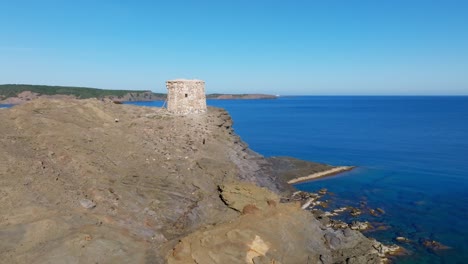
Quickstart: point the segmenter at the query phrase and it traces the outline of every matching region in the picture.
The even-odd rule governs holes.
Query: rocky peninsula
[[[304,199],[295,199],[299,194],[286,182],[294,178],[330,170],[331,166],[282,157],[266,158],[252,151],[232,130],[233,121],[225,110],[210,107],[204,115],[173,116],[164,109],[116,104],[109,100],[78,100],[65,98],[60,100],[40,99],[0,111],[0,262],[5,263],[254,263],[379,263],[386,260],[387,248],[378,242],[367,238],[358,231],[347,227],[338,228],[328,225],[306,210]]]

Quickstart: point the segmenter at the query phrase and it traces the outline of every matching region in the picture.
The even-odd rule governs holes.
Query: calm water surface
[[[310,191],[326,188],[335,193],[331,198],[331,208],[347,205],[359,206],[360,201],[366,202],[370,208],[383,208],[386,212],[382,217],[361,216],[356,220],[368,220],[376,225],[383,224],[388,229],[365,233],[386,243],[396,243],[395,236],[405,236],[414,242],[402,245],[413,253],[409,256],[398,259],[397,263],[468,263],[468,97],[286,97],[275,100],[210,100],[209,105],[226,108],[234,119],[236,132],[256,151],[266,156],[286,155],[308,160],[338,165],[358,165],[359,169],[337,176],[297,185],[298,189]],[[433,252],[422,247],[420,241],[425,239],[436,240],[452,248],[444,251]],[[161,105],[162,101],[148,104]]]
[[[386,224],[389,229],[365,234],[388,243],[394,243],[395,236],[405,236],[415,242],[404,246],[413,253],[410,257],[399,259],[398,263],[468,263],[468,215],[466,211],[468,207],[468,97],[290,97],[277,100],[249,101],[211,101],[210,104],[226,108],[234,118],[236,131],[255,150],[267,156],[286,155],[314,161],[340,165],[358,165],[359,169],[339,176],[297,185],[299,189],[313,191],[324,187],[335,193],[333,208],[348,204],[358,206],[360,201],[366,201],[371,208],[381,207],[387,212],[381,217],[363,216],[357,219]],[[419,245],[422,239],[437,240],[453,249],[440,252],[432,252]]]

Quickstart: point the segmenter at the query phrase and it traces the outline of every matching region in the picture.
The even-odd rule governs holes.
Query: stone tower
[[[167,98],[167,108],[170,113],[183,115],[192,114],[202,113],[206,112],[207,107],[206,105],[205,86],[205,82],[200,80],[194,80],[179,79],[175,80],[170,80],[166,82],[166,86],[168,91]]]

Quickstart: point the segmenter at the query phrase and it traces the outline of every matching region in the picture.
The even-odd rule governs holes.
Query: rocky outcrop
[[[255,188],[251,184],[242,182],[237,182],[233,183],[225,184],[219,186],[221,199],[231,208],[239,212],[243,212],[247,207],[259,209],[263,210],[272,205],[277,205],[280,201],[278,196],[264,188]]]
[[[380,263],[381,259],[373,246],[375,242],[367,239],[358,232],[347,229],[338,231],[328,228],[324,228],[309,212],[302,210],[298,204],[280,204],[276,202],[280,199],[275,194],[258,187],[248,184],[221,185],[221,197],[229,204],[238,205],[234,209],[238,211],[243,206],[243,215],[233,221],[213,226],[206,227],[182,239],[167,256],[168,263],[175,264],[203,263],[207,264],[224,263],[362,263]],[[251,207],[257,210],[245,210]],[[253,196],[258,193],[258,197]]]
[[[294,204],[281,204],[277,194],[291,193],[291,188],[282,177],[293,171],[309,172],[316,169],[311,162],[301,170],[294,165],[297,161],[285,160],[289,167],[277,166],[284,161],[280,158],[273,162],[250,150],[233,132],[231,118],[223,109],[209,108],[207,114],[179,117],[170,115],[163,109],[139,107],[95,100],[54,100],[38,99],[0,112],[0,249],[0,260],[4,263],[161,263],[193,258],[208,248],[222,259],[232,253],[231,258],[242,257],[239,261],[259,263],[273,259],[282,263],[302,263],[294,260],[320,260],[324,263],[345,262],[347,258],[372,262],[377,261],[371,241],[356,231],[334,230],[324,227],[309,213]],[[244,250],[237,254],[238,245],[245,245]],[[245,182],[266,188],[250,187]]]

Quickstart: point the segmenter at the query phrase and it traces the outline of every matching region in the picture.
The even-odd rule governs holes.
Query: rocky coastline
[[[124,90],[108,90],[92,88],[57,86],[31,85],[0,85],[0,105],[5,104],[12,104],[14,105],[23,104],[36,99],[87,99],[94,98],[102,100],[110,100],[117,103],[141,101],[163,101],[167,99],[167,94],[161,93],[155,93],[151,91],[139,90],[140,91]],[[229,99],[249,100],[256,99],[276,99],[278,96],[266,94],[222,94],[214,93],[205,95],[207,99],[216,99],[220,100]]]
[[[339,209],[328,213],[320,210],[326,190],[322,190],[316,194],[298,192],[287,182],[294,178],[329,171],[333,166],[284,157],[265,158],[251,150],[232,130],[233,121],[226,111],[211,107],[205,115],[177,117],[169,114],[163,109],[116,104],[109,100],[78,100],[66,98],[61,100],[39,99],[0,112],[2,123],[0,131],[0,259],[6,263],[274,263],[382,263],[401,249],[387,246],[366,237],[358,231],[366,228],[366,223],[334,223],[327,214],[341,213]]]

